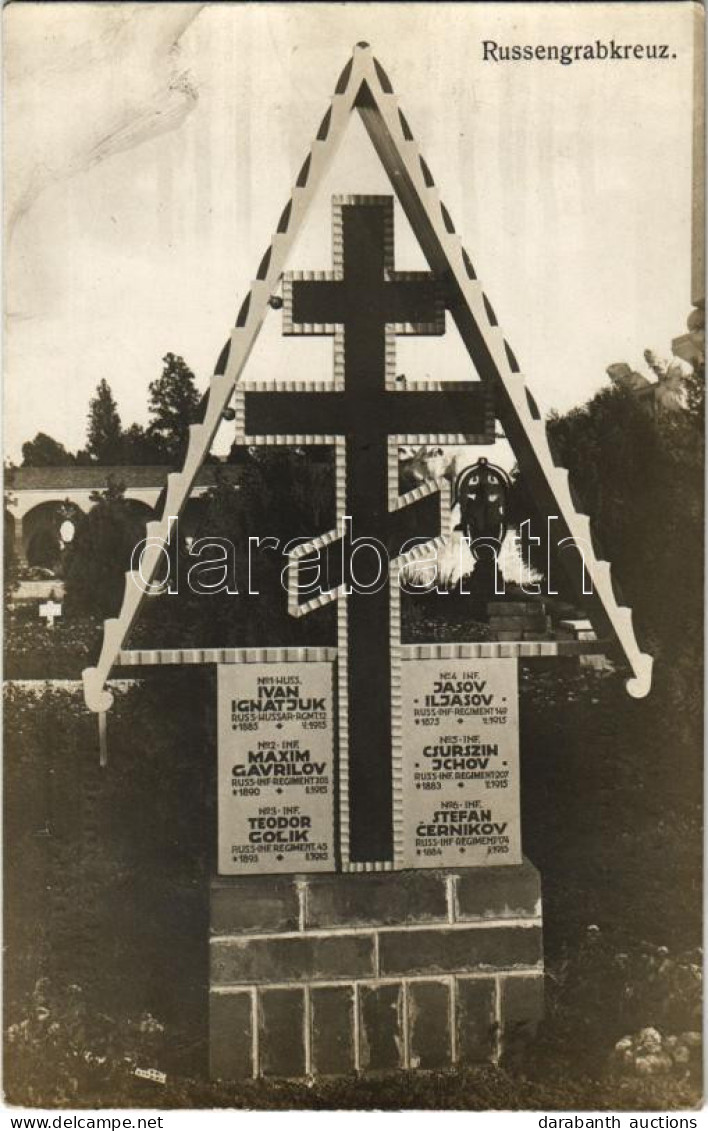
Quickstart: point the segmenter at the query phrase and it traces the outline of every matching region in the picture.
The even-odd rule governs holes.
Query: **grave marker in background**
[[[39,615],[45,620],[48,627],[53,629],[55,620],[62,615],[62,605],[50,599],[39,606]]]

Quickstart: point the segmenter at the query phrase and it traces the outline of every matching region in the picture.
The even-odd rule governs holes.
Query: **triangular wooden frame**
[[[581,549],[593,593],[584,597],[596,633],[632,672],[626,686],[632,697],[643,698],[651,689],[652,657],[640,650],[634,634],[631,610],[617,603],[609,563],[595,557],[588,516],[577,512],[570,492],[567,470],[554,465],[544,425],[513,354],[458,236],[384,71],[366,43],[358,43],[339,78],[335,92],[263,259],[211,380],[204,421],[192,425],[183,470],[169,474],[162,518],[147,524],[148,545],[142,563],[143,578],[152,580],[160,557],[159,540],[167,537],[169,516],[179,515],[188,499],[197,474],[220,426],[222,415],[240,379],[269,307],[269,300],[279,286],[287,258],[320,183],[338,149],[352,111],[357,109],[431,269],[445,280],[448,291],[447,304],[478,375],[494,389],[498,416],[541,513],[557,515],[559,539]],[[107,712],[114,698],[105,686],[124,642],[136,620],[145,595],[143,587],[129,570],[119,617],[107,619],[98,663],[82,672],[86,705],[92,712]]]

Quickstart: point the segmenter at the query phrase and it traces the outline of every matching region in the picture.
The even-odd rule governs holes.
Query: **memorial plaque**
[[[403,660],[401,665],[402,717],[402,773],[403,867],[416,868],[521,863],[519,790],[517,661],[513,659],[451,659]]]
[[[333,871],[335,867],[334,832],[334,789],[332,664],[328,662],[294,662],[223,664],[218,667],[219,858],[220,874]]]

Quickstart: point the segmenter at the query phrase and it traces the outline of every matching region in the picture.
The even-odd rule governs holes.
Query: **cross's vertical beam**
[[[335,202],[335,272],[315,279],[286,278],[286,333],[335,333],[343,360],[338,393],[322,394],[322,409],[304,420],[303,431],[313,432],[315,419],[327,433],[343,434],[345,459],[345,513],[354,539],[364,538],[381,549],[359,551],[355,575],[348,579],[347,610],[339,619],[339,677],[346,682],[346,728],[348,736],[348,769],[349,861],[355,865],[393,861],[393,794],[391,744],[391,630],[389,558],[400,554],[400,533],[407,525],[407,535],[421,534],[414,511],[430,524],[423,537],[436,537],[439,529],[439,504],[428,499],[417,501],[394,521],[389,512],[389,437],[399,431],[397,419],[407,397],[392,392],[392,332],[443,334],[445,318],[435,278],[427,272],[396,274],[393,261],[393,211],[391,198],[351,198]],[[429,399],[434,416],[444,398],[434,394]],[[426,428],[425,406],[419,402],[422,413],[415,427]],[[306,417],[305,405],[292,416]]]
[[[334,335],[335,383],[309,382],[265,395],[246,388],[237,407],[237,437],[245,443],[335,443],[337,451],[338,527],[298,550],[298,560],[325,555],[328,598],[339,597],[338,644],[340,747],[342,754],[342,866],[355,870],[391,866],[394,854],[393,835],[392,694],[395,675],[391,652],[401,633],[397,614],[392,615],[391,563],[399,558],[411,537],[427,543],[439,536],[441,520],[438,490],[413,491],[399,501],[396,459],[391,467],[390,443],[433,442],[485,442],[489,432],[489,402],[479,383],[416,382],[399,389],[395,380],[395,335],[400,334],[441,335],[445,330],[444,303],[437,278],[429,272],[395,272],[393,258],[393,203],[390,197],[334,198],[334,272],[284,277],[284,333]],[[289,607],[295,616],[320,606],[327,596],[302,600],[295,580]],[[348,518],[347,535],[370,543],[356,551],[341,542],[343,518]],[[348,577],[340,576],[343,557],[355,566]]]

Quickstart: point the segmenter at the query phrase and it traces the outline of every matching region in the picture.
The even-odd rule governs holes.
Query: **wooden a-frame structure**
[[[645,697],[651,686],[652,658],[640,649],[634,634],[631,610],[618,602],[608,562],[596,557],[588,516],[577,511],[568,480],[568,471],[554,464],[542,419],[489,302],[396,99],[388,77],[366,43],[359,43],[340,75],[333,96],[283,212],[212,377],[203,422],[192,425],[183,470],[168,474],[162,517],[147,524],[148,545],[142,559],[142,577],[149,582],[155,573],[161,554],[159,540],[167,539],[169,518],[181,513],[244,369],[274,295],[280,285],[286,261],[320,183],[338,149],[353,110],[358,111],[430,267],[444,285],[447,305],[480,379],[493,390],[496,412],[541,513],[557,516],[559,543],[580,548],[592,593],[582,595],[594,628],[609,653],[630,669],[626,690],[635,698]],[[105,621],[101,652],[96,665],[82,672],[87,708],[104,716],[114,700],[106,685],[145,598],[144,587],[128,571],[120,615]]]

